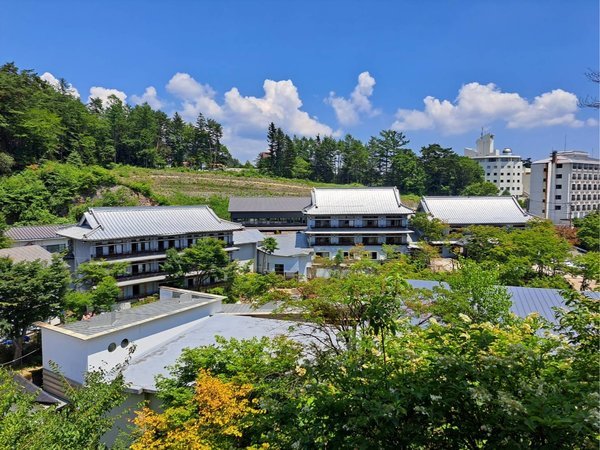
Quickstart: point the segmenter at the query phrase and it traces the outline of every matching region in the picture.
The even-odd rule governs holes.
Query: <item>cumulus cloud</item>
[[[167,91],[179,99],[181,103],[178,111],[187,121],[194,121],[199,113],[221,122],[224,127],[224,143],[239,144],[249,148],[254,152],[259,146],[264,147],[264,136],[269,123],[273,122],[288,133],[302,135],[327,135],[334,134],[333,130],[301,109],[303,104],[296,87],[291,80],[276,81],[267,79],[263,84],[264,95],[260,97],[242,95],[236,86],[225,92],[222,102],[218,102],[216,92],[210,85],[200,83],[187,73],[176,73],[169,81],[166,86]]]
[[[54,88],[58,90],[60,87],[60,80],[56,78],[53,74],[49,72],[45,72],[39,77],[45,81],[49,84]],[[66,91],[66,93],[76,98],[80,98],[80,95],[77,89],[70,84]]]
[[[391,127],[398,130],[435,129],[447,134],[458,134],[484,126],[496,121],[505,121],[507,128],[529,128],[559,125],[574,127],[584,126],[584,122],[576,118],[577,98],[574,94],[558,89],[540,95],[529,101],[518,94],[502,92],[494,83],[484,85],[475,82],[462,86],[455,101],[441,100],[431,96],[425,97],[423,110],[399,109],[396,114],[396,120]]]
[[[158,98],[156,89],[152,86],[150,86],[145,89],[144,93],[140,96],[132,95],[131,99],[134,104],[140,104],[147,103],[151,107],[155,109],[159,109],[163,107],[164,103]]]
[[[105,88],[103,87],[94,86],[90,88],[88,100],[89,103],[93,98],[98,98],[102,100],[103,105],[105,106],[109,105],[109,98],[112,94],[124,103],[126,102],[127,96],[125,93],[116,89]]]
[[[375,79],[366,71],[358,75],[358,82],[349,98],[338,96],[332,91],[325,100],[326,103],[332,106],[334,110],[339,123],[346,126],[354,125],[359,123],[361,113],[371,116],[377,115],[379,111],[373,108],[370,98],[373,93],[374,87],[376,83]]]
[[[205,115],[218,120],[222,118],[222,111],[220,106],[215,100],[216,92],[208,85],[204,85],[198,82],[187,73],[176,73],[169,81],[166,87],[167,91],[182,101],[182,109],[180,112],[185,119],[193,122],[201,111]]]

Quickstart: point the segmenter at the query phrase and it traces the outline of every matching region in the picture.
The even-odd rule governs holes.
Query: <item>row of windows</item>
[[[504,172],[500,172],[501,177],[502,176],[506,176],[505,175],[510,177],[511,176],[516,176],[520,175],[518,173],[514,173],[508,172],[505,174]],[[488,172],[486,175],[489,176],[491,176],[491,173]],[[496,176],[497,176],[497,172],[494,172],[493,175]]]
[[[598,174],[593,174],[595,175],[584,173],[585,174],[578,173],[572,175],[572,179],[581,180],[598,180]],[[558,178],[560,174],[556,176]]]
[[[595,185],[589,184],[572,184],[571,190],[598,190],[599,186],[600,185],[594,184]],[[560,185],[557,185],[557,189],[558,187]]]
[[[202,236],[190,236],[186,238],[179,238],[169,237],[152,240],[137,240],[129,243],[125,242],[119,243],[107,243],[101,242],[94,246],[94,254],[96,257],[133,254],[157,251],[164,251],[171,248],[183,248],[190,247],[200,239],[206,237],[212,237],[223,241],[227,244],[231,244],[231,235],[213,233]]]
[[[592,205],[588,204],[589,205],[570,205],[571,211],[588,211],[595,210],[599,209],[597,204]],[[555,205],[555,210],[560,210],[562,209],[561,205]]]
[[[600,200],[600,195],[594,194],[587,194],[587,198],[586,199],[586,194],[578,194],[576,196],[575,194],[571,195],[571,201],[580,200]],[[556,196],[558,200],[559,198],[560,200],[560,196]]]

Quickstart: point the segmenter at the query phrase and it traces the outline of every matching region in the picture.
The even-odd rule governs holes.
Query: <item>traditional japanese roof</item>
[[[71,225],[60,224],[62,225],[52,225],[28,226],[12,227],[5,232],[5,235],[14,241],[31,241],[53,239],[61,239],[64,237],[57,234],[57,230],[73,226]]]
[[[29,245],[25,246],[1,249],[0,250],[0,258],[7,257],[16,263],[17,262],[40,260],[44,262],[52,262],[52,254],[42,247],[38,245]]]
[[[533,217],[524,211],[514,197],[502,196],[464,197],[439,196],[428,196],[421,199],[420,206],[426,213],[452,226],[463,225],[523,225]]]
[[[295,212],[302,213],[302,210],[311,204],[311,197],[230,197],[229,202],[229,212]]]
[[[303,211],[308,215],[348,215],[409,214],[413,211],[401,203],[400,195],[398,191],[395,187],[378,187],[376,188],[313,188],[312,195],[312,204]]]
[[[238,230],[243,229],[242,225],[220,219],[207,205],[193,206],[104,207],[100,208],[92,208],[86,212],[77,226],[58,230],[56,234],[78,240],[89,241],[96,241],[151,236],[172,236],[197,233],[218,232]]]
[[[297,232],[293,233],[284,233],[271,236],[277,241],[277,248],[271,255],[278,256],[287,257],[309,255],[314,251],[309,245],[305,233],[301,232]]]
[[[246,229],[239,231],[233,231],[233,245],[239,245],[253,243],[257,243],[263,241],[265,237],[258,229]]]

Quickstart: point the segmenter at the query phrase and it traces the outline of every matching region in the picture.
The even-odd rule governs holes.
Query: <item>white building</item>
[[[549,219],[557,225],[570,225],[573,218],[581,218],[600,208],[600,160],[592,157],[587,153],[579,151],[567,151],[563,152],[553,152],[551,157],[532,163],[531,184],[531,192],[529,210],[531,214]]]
[[[226,251],[231,252],[239,249],[234,246],[234,231],[241,231],[244,226],[219,218],[208,206],[154,206],[150,207],[118,207],[92,208],[84,214],[78,225],[58,230],[56,233],[69,239],[69,257],[74,271],[80,264],[95,260],[102,260],[114,263],[119,262],[128,263],[127,273],[116,280],[121,290],[121,299],[134,298],[156,293],[159,289],[159,285],[167,276],[162,267],[168,249],[173,248],[182,250],[193,245],[202,238],[213,237],[224,242]]]
[[[394,187],[380,187],[376,188],[313,188],[311,205],[304,210],[307,217],[307,227],[308,245],[314,248],[315,255],[326,258],[333,258],[340,250],[345,257],[349,257],[351,248],[361,244],[371,259],[384,259],[385,255],[381,248],[383,244],[395,246],[402,251],[407,251],[407,237],[411,232],[408,228],[408,218],[414,211],[402,204],[398,190]]]
[[[520,156],[513,155],[510,147],[503,150],[494,149],[494,134],[487,133],[476,140],[476,149],[465,148],[464,152],[465,156],[477,161],[484,171],[484,180],[497,186],[499,195],[507,191],[510,195],[519,196],[523,196],[523,164]]]
[[[290,232],[288,233],[276,234],[272,236],[277,242],[277,249],[271,253],[267,253],[259,248],[258,255],[258,268],[257,272],[261,273],[268,272],[274,272],[287,278],[299,278],[303,279],[308,277],[308,272],[312,265],[313,249],[309,247],[307,237],[304,232]]]

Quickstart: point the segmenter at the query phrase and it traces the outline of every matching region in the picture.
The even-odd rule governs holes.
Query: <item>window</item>
[[[128,339],[123,339],[120,344],[121,348],[126,348],[129,344],[129,343]]]
[[[564,166],[562,164],[558,164],[557,163],[556,168],[561,168]]]
[[[561,200],[561,195],[555,195],[555,199],[557,200]]]
[[[557,174],[556,177],[558,179],[562,179],[562,174]]]
[[[561,210],[561,206],[559,205],[555,205],[555,210]]]
[[[370,256],[372,260],[377,260],[378,258],[378,253],[376,252],[372,252],[371,251]]]
[[[108,346],[108,351],[111,352],[115,351],[116,347],[116,343],[110,343]]]
[[[279,275],[284,275],[284,264],[274,264],[274,272]]]
[[[562,185],[561,184],[557,184],[556,187],[556,189],[562,189]]]

